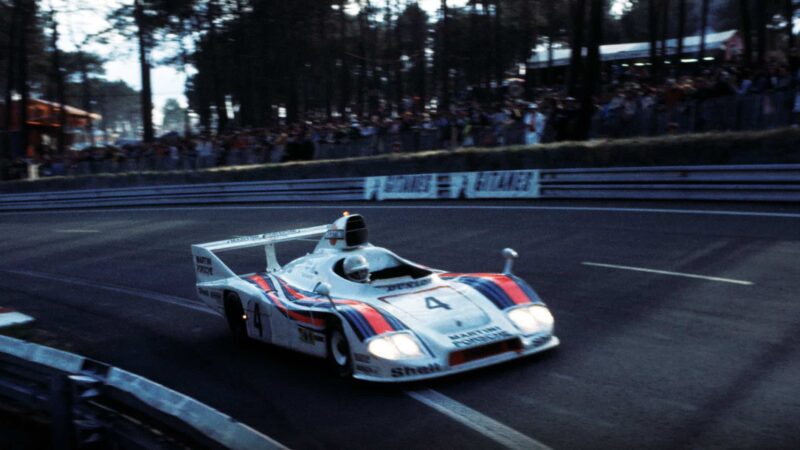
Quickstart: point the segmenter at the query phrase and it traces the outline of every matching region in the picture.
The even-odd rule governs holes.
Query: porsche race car
[[[192,246],[198,298],[226,319],[231,332],[238,338],[258,340],[327,359],[339,375],[368,381],[383,382],[412,381],[461,372],[526,356],[555,347],[560,342],[553,333],[554,319],[548,308],[526,282],[512,274],[514,250],[504,249],[506,263],[504,273],[453,273],[429,268],[407,260],[386,249],[369,244],[365,219],[361,215],[346,215],[328,225],[240,237]],[[265,247],[266,270],[236,275],[218,256],[223,252],[253,246]],[[275,244],[320,237],[313,252],[281,266],[277,259]],[[369,266],[362,280],[353,280],[345,270],[346,260],[355,256]]]

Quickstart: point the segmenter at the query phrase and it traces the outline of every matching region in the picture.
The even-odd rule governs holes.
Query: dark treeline
[[[453,96],[473,88],[477,97],[502,82],[508,72],[529,58],[538,33],[544,23],[540,1],[476,1],[464,7],[454,8],[443,0],[437,16],[432,17],[415,2],[405,1],[276,0],[255,2],[247,6],[240,2],[209,1],[205,9],[207,25],[192,57],[198,72],[192,79],[189,88],[190,104],[207,126],[215,116],[223,126],[228,115],[227,106],[232,103],[238,110],[236,120],[241,125],[263,124],[277,117],[276,105],[286,107],[287,120],[296,120],[303,112],[316,111],[329,116],[334,113],[360,115],[381,110],[391,110],[409,99],[419,102],[437,97],[440,108],[445,108]]]
[[[586,48],[586,62],[576,51],[566,80],[529,72],[525,74],[527,94],[538,85],[564,82],[573,96],[591,99],[600,65],[592,59],[592,49],[601,43],[650,41],[654,75],[659,76],[666,39],[699,34],[700,30],[741,29],[754,60],[763,61],[767,45],[766,26],[779,27],[780,18],[793,15],[792,3],[753,0],[637,0],[620,16],[611,16],[611,0],[474,0],[457,7],[443,0],[433,17],[412,0],[270,0],[249,2],[245,0],[210,0],[194,2],[189,10],[200,36],[190,57],[198,71],[187,88],[191,108],[198,113],[204,126],[226,127],[230,116],[239,126],[262,126],[278,118],[277,108],[285,108],[286,120],[294,121],[309,115],[360,115],[417,108],[435,98],[440,110],[445,110],[450,102],[467,98],[488,101],[496,100],[502,80],[522,74],[519,70],[537,48],[544,52],[560,46],[576,46]]]
[[[40,98],[100,113],[104,121],[96,126],[103,129],[123,127],[130,133],[135,133],[140,125],[141,113],[137,92],[121,81],[110,82],[103,79],[105,72],[102,59],[96,55],[82,49],[91,41],[96,42],[100,40],[100,36],[86,36],[82,42],[75,43],[78,49],[68,52],[60,50],[58,43],[62,36],[63,24],[59,23],[60,13],[49,8],[51,4],[32,0],[0,1],[0,87],[2,107],[0,129],[0,167],[8,159],[11,146],[11,132],[15,104],[26,104],[28,98]],[[16,108],[19,128],[17,148],[26,149],[28,142],[28,120],[26,108]],[[63,152],[65,147],[64,127],[59,127],[57,138],[58,153]],[[61,109],[62,123],[65,109]],[[90,127],[89,136],[94,137]]]

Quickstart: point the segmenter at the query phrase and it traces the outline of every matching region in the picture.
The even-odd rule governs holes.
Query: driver
[[[343,266],[344,272],[348,280],[358,283],[369,283],[369,266],[367,261],[362,255],[350,255],[344,261]]]

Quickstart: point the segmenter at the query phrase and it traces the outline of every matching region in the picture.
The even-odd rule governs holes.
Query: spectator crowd
[[[185,137],[171,132],[150,145],[135,142],[117,146],[96,147],[58,157],[46,155],[35,161],[16,160],[11,167],[17,178],[26,177],[33,163],[41,176],[85,174],[132,171],[191,170],[221,166],[272,163],[463,147],[490,147],[508,145],[526,145],[573,140],[580,137],[579,123],[580,103],[563,89],[544,88],[533,91],[533,101],[509,97],[502,101],[483,103],[476,101],[455,102],[445,111],[418,107],[410,98],[399,113],[378,112],[368,117],[341,117],[328,120],[308,120],[262,128],[231,129],[218,134],[207,133]],[[605,74],[602,94],[596,96],[590,138],[610,138],[719,130],[761,129],[800,125],[800,71],[796,60],[773,63],[754,69],[733,65],[721,65],[704,69],[698,74],[668,78],[654,83],[646,66],[621,64],[612,66]]]

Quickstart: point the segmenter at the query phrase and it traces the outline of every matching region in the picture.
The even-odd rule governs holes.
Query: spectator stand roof
[[[36,126],[54,128],[61,126],[60,119],[60,112],[61,106],[59,103],[40,99],[30,98],[27,104],[27,124],[30,126]],[[86,126],[88,121],[100,121],[103,117],[99,114],[85,111],[81,109],[68,105],[64,105],[64,110],[68,127],[82,127]],[[21,101],[13,100],[12,105],[11,127],[9,131],[18,131],[20,128],[20,107]],[[0,118],[4,124],[6,120],[4,116],[6,109],[4,103],[0,101]]]
[[[650,53],[650,42],[637,42],[635,43],[609,44],[600,46],[601,60],[606,61],[613,61],[632,60],[644,58],[648,58]],[[720,32],[706,34],[706,51],[726,51],[726,53],[740,49],[741,45],[737,29]],[[701,35],[684,37],[683,42],[683,51],[685,55],[699,54]],[[571,54],[571,48],[558,48],[553,50],[553,58],[552,65],[555,67],[568,65]],[[533,69],[548,68],[548,51],[536,51],[533,56],[528,62],[528,67]],[[667,39],[667,55],[674,55],[677,50],[677,38]],[[659,50],[662,42],[658,41]],[[586,55],[585,47],[582,54]]]

